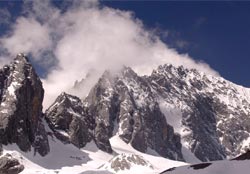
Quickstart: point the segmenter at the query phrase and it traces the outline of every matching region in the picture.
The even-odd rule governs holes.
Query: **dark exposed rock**
[[[44,126],[42,122],[39,122],[37,126],[37,130],[35,139],[33,145],[34,146],[36,150],[35,152],[37,151],[40,155],[44,156],[48,154],[49,150],[50,149],[48,140],[47,133]]]
[[[95,126],[93,134],[96,143],[98,147],[99,148],[107,152],[112,152],[112,149],[110,144],[109,139],[112,135],[112,132],[114,128],[114,124],[113,123],[116,118],[117,108],[117,99],[116,95],[113,95],[109,93],[112,92],[112,88],[110,82],[112,79],[109,72],[107,71],[106,71],[96,84],[91,90],[88,96],[85,101],[86,104],[89,109],[90,113],[94,119],[95,121]]]
[[[94,120],[93,116],[89,114],[88,109],[84,107],[80,99],[77,97],[64,93],[62,93],[50,107],[46,111],[46,119],[48,122],[50,127],[54,132],[57,138],[66,143],[71,143],[80,148],[85,146],[89,142],[93,139],[95,142],[98,148],[109,153],[113,153],[111,147],[109,140],[109,133],[104,125],[100,121],[100,123]]]
[[[17,174],[23,171],[24,170],[24,166],[23,165],[19,163],[19,161],[11,156],[12,155],[7,154],[1,157],[0,158],[0,173],[3,174]]]
[[[183,118],[187,121],[183,122],[183,125],[189,127],[192,131],[192,140],[188,139],[191,137],[186,137],[187,142],[188,141],[196,140],[191,143],[190,142],[191,150],[195,155],[197,158],[203,160],[201,161],[206,161],[206,157],[208,161],[219,160],[223,159],[226,157],[224,149],[219,140],[219,137],[217,136],[216,125],[216,114],[214,110],[213,109],[213,100],[210,98],[204,95],[205,96],[198,95],[193,103],[189,103],[191,110],[187,111],[183,111]]]
[[[168,169],[160,173],[161,174],[173,173],[176,169],[178,171],[179,168],[188,168],[186,169],[187,171],[191,168],[194,170],[199,170],[204,169],[208,167],[214,163],[198,163],[200,164],[186,165],[188,166],[175,167]]]
[[[97,123],[96,127],[95,128],[94,135],[94,139],[96,144],[98,148],[106,152],[111,153],[112,153],[112,150],[111,145],[109,141],[109,136],[108,136],[110,132],[108,132],[108,130],[106,126],[105,127],[104,123]]]
[[[191,165],[189,166],[195,170],[203,169],[211,165],[213,163],[202,163],[198,164]]]
[[[156,151],[161,155],[168,158],[182,160],[180,137],[174,133],[173,128],[167,124],[165,117],[160,110],[159,106],[153,95],[147,82],[136,74],[132,69],[125,67],[122,72],[116,75],[112,75],[110,72],[106,71],[95,86],[93,87],[85,101],[86,105],[89,107],[91,115],[95,118],[96,125],[95,130],[95,136],[99,143],[101,143],[100,147],[105,148],[110,147],[109,138],[117,133],[126,143],[130,143],[134,148],[142,152],[146,152],[148,148],[154,149]],[[115,130],[116,124],[118,124],[118,130]]]
[[[22,151],[29,151],[32,145],[35,149],[35,153],[37,151],[42,156],[46,155],[49,151],[49,146],[47,136],[44,127],[42,123],[42,104],[44,93],[42,83],[31,65],[28,60],[23,54],[19,54],[14,60],[14,62],[0,70],[0,97],[1,101],[0,110],[1,113],[0,118],[0,138],[2,143],[6,145],[10,143],[16,143]]]
[[[177,167],[174,167],[170,168],[160,173],[160,174],[164,174],[175,170],[176,168]]]
[[[64,142],[69,142],[80,148],[85,146],[87,142],[89,142],[92,138],[90,133],[93,122],[88,114],[87,110],[83,106],[81,100],[77,97],[64,93],[62,93],[56,100],[46,111],[46,119],[48,122],[50,127],[55,133],[56,137]]]
[[[1,142],[0,145],[0,157],[2,155],[2,151],[3,151]]]
[[[250,160],[250,150],[247,150],[246,152],[240,155],[235,158],[231,159],[234,160]]]

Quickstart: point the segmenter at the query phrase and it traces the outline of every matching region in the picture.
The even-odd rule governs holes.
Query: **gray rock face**
[[[62,141],[66,143],[71,143],[80,148],[85,146],[89,141],[94,140],[98,148],[108,153],[112,153],[111,144],[110,146],[108,132],[106,131],[106,127],[102,124],[97,124],[93,117],[89,112],[89,108],[84,107],[83,104],[79,98],[65,93],[61,93],[56,100],[46,111],[45,116],[46,114],[46,119],[49,124],[50,128],[54,131],[55,136]]]
[[[45,115],[51,129],[54,131],[57,138],[65,142],[69,142],[80,148],[85,146],[87,142],[91,141],[92,138],[91,135],[92,122],[90,117],[87,112],[86,108],[84,108],[82,103],[80,99],[74,96],[64,93],[62,93],[56,100],[46,111]]]
[[[93,135],[98,148],[99,148],[104,151],[111,153],[112,151],[109,139],[112,135],[112,131],[114,127],[113,122],[116,117],[117,108],[116,105],[117,105],[115,96],[110,95],[110,93],[107,93],[107,90],[112,90],[109,85],[109,74],[107,71],[103,76],[104,78],[99,79],[98,83],[93,87],[91,91],[86,100],[87,100],[89,105],[84,104],[89,108],[90,115],[94,118],[95,124]]]
[[[2,155],[2,151],[3,151],[1,142],[0,145],[0,157]]]
[[[149,148],[153,149],[163,156],[173,159],[182,159],[181,142],[183,146],[191,151],[196,157],[202,161],[208,161],[234,157],[243,152],[250,146],[248,142],[250,135],[249,123],[250,119],[250,90],[236,85],[220,77],[214,77],[197,71],[193,69],[189,70],[182,67],[175,67],[171,65],[159,66],[150,76],[139,76],[129,68],[124,68],[120,74],[113,74],[107,71],[102,76],[84,101],[95,121],[95,135],[105,147],[109,147],[109,138],[117,133],[126,143],[130,143],[135,149],[145,152]]]
[[[187,148],[191,150],[195,155],[198,158],[203,161],[218,160],[227,157],[234,157],[250,145],[244,143],[249,137],[250,106],[249,104],[250,90],[236,85],[223,79],[223,78],[210,76],[192,69],[193,70],[184,69],[182,66],[177,68],[170,65],[163,65],[156,70],[148,78],[153,88],[158,96],[164,99],[165,102],[172,107],[180,111],[179,123],[181,124],[182,128],[179,132],[182,136],[182,141],[185,142]]]
[[[84,102],[87,107],[89,107],[90,113],[95,119],[96,126],[95,129],[94,134],[97,140],[102,143],[101,145],[106,148],[110,146],[109,139],[112,135],[117,133],[126,143],[130,143],[134,148],[145,153],[148,148],[154,149],[156,151],[161,155],[168,158],[182,160],[180,137],[174,133],[173,128],[167,124],[165,117],[160,110],[158,103],[156,101],[149,85],[145,80],[130,69],[125,67],[121,73],[116,75],[113,75],[107,71],[103,75],[98,82],[90,92],[88,96]]]
[[[3,174],[17,174],[23,171],[24,170],[24,166],[20,164],[18,160],[12,157],[11,155],[7,154],[1,157],[0,158],[0,173]]]
[[[43,87],[41,82],[39,78],[31,65],[23,54],[19,54],[10,65],[4,66],[0,71],[0,114],[0,137],[1,143],[6,145],[10,143],[16,143],[22,151],[29,151],[33,145],[36,152],[43,156],[49,152],[49,146],[46,132],[42,123],[42,104],[44,93]]]

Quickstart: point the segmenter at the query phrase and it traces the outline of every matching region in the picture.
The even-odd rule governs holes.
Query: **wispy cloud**
[[[8,25],[11,21],[10,22],[11,18],[11,15],[9,11],[7,10],[9,9],[4,8],[2,9],[0,9],[0,27],[4,25]]]
[[[207,64],[200,62],[194,60],[186,54],[180,55],[175,50],[170,48],[160,40],[160,38],[153,32],[146,30],[142,21],[134,17],[132,13],[128,11],[123,11],[106,7],[100,6],[98,1],[76,1],[62,10],[53,5],[48,1],[32,1],[25,5],[25,16],[19,17],[12,26],[12,32],[0,39],[1,48],[4,48],[6,53],[4,57],[10,57],[20,52],[30,53],[35,61],[43,66],[53,67],[48,70],[47,77],[43,79],[44,86],[46,90],[45,97],[45,107],[47,107],[60,92],[69,90],[76,80],[82,79],[90,70],[95,69],[97,74],[101,74],[105,69],[116,69],[124,65],[130,66],[136,70],[139,74],[148,74],[160,64],[170,63],[177,66],[182,65],[188,68],[195,68],[210,74],[218,75],[217,72],[210,68]],[[92,83],[97,79],[98,75],[96,75]],[[48,65],[53,64],[53,66]]]
[[[184,40],[179,40],[177,39],[175,43],[178,48],[182,49],[187,48],[190,44],[190,43]]]
[[[194,45],[193,44],[193,43],[188,42],[188,41],[183,39],[180,32],[173,30],[168,30],[162,29],[160,25],[156,25],[158,26],[151,31],[156,35],[159,36],[159,37],[162,41],[166,43],[169,48],[172,48],[183,51],[187,50]]]

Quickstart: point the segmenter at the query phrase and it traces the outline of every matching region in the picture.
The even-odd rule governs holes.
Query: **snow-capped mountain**
[[[234,84],[220,77],[215,77],[205,74],[194,69],[189,70],[182,67],[174,67],[171,65],[163,65],[154,70],[150,76],[139,76],[130,68],[124,67],[120,73],[112,74],[106,71],[92,89],[87,97],[84,101],[84,105],[89,108],[90,112],[97,121],[97,125],[102,124],[102,129],[108,132],[109,138],[114,134],[118,134],[126,143],[129,143],[136,149],[146,153],[147,148],[153,149],[163,156],[169,158],[191,162],[199,160],[204,161],[219,160],[236,156],[244,152],[249,146],[250,96],[250,90]]]
[[[159,67],[148,76],[140,76],[128,67],[123,67],[120,72],[105,71],[89,92],[87,97],[70,95],[64,92],[60,94],[53,104],[42,114],[42,104],[44,91],[41,82],[34,69],[23,54],[19,54],[10,65],[4,66],[0,73],[0,150],[3,155],[9,154],[14,157],[2,156],[0,159],[7,159],[17,161],[13,157],[19,161],[14,163],[17,167],[16,174],[24,169],[23,173],[77,173],[133,173],[140,170],[144,173],[159,173],[172,167],[176,167],[190,163],[196,163],[219,160],[226,160],[221,162],[228,164],[226,159],[232,158],[246,152],[250,144],[250,90],[232,83],[220,77],[216,77],[205,74],[194,69],[187,69],[166,64]],[[80,89],[86,84],[87,80],[82,80],[73,86]],[[236,162],[230,160],[230,164]],[[212,163],[217,165],[217,161]]]
[[[118,134],[121,139],[127,143],[131,144],[136,149],[142,152],[146,152],[148,148],[153,149],[161,155],[168,158],[173,159],[183,160],[179,135],[174,134],[173,127],[167,124],[165,117],[162,113],[156,99],[153,94],[149,85],[145,79],[139,76],[130,68],[124,67],[122,72],[114,75],[107,71],[102,76],[94,87],[93,87],[88,96],[84,101],[84,105],[89,108],[91,114],[96,119],[96,132],[100,127],[104,133],[108,135],[108,139],[112,137],[114,134]]]
[[[249,125],[250,121],[250,104],[249,106],[250,89],[244,88],[234,84],[220,77],[216,77],[210,76],[192,69],[190,70],[180,67],[176,68],[170,65],[164,65],[155,70],[150,77],[148,77],[153,89],[161,100],[160,106],[165,114],[167,121],[169,120],[169,124],[174,126],[176,132],[180,134],[182,138],[182,143],[183,147],[189,149],[199,160],[204,161],[217,160],[236,156],[243,152],[249,145],[249,135],[250,129]],[[179,115],[179,119],[175,117]]]

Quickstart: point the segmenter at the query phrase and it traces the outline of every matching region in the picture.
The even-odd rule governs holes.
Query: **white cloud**
[[[21,52],[29,52],[33,53],[33,57],[38,58],[39,58],[40,53],[44,51],[50,47],[52,43],[49,35],[49,31],[47,27],[42,26],[40,23],[33,19],[21,17],[19,18],[18,18],[12,29],[14,29],[12,33],[2,38],[1,39],[0,41],[4,48],[8,50],[11,56],[13,56]]]
[[[168,48],[157,36],[144,28],[142,22],[134,17],[132,13],[127,11],[122,11],[106,7],[100,7],[97,2],[83,2],[80,4],[74,4],[64,12],[62,12],[48,2],[43,4],[33,3],[30,7],[32,9],[26,17],[19,17],[13,28],[13,32],[9,35],[1,39],[1,46],[8,50],[9,54],[14,54],[21,52],[32,53],[34,59],[40,63],[43,58],[42,53],[48,49],[52,54],[50,59],[57,59],[58,63],[54,69],[50,69],[47,78],[43,79],[45,90],[45,108],[51,103],[60,92],[69,90],[76,80],[82,79],[89,70],[96,69],[98,74],[102,73],[105,69],[115,69],[125,65],[130,66],[136,70],[139,74],[148,74],[160,64],[170,63],[177,66],[182,65],[188,68],[195,68],[210,74],[219,75],[206,64],[195,61],[187,55],[180,55],[173,49]],[[91,82],[95,82],[97,75]],[[37,7],[42,6],[42,8]]]

